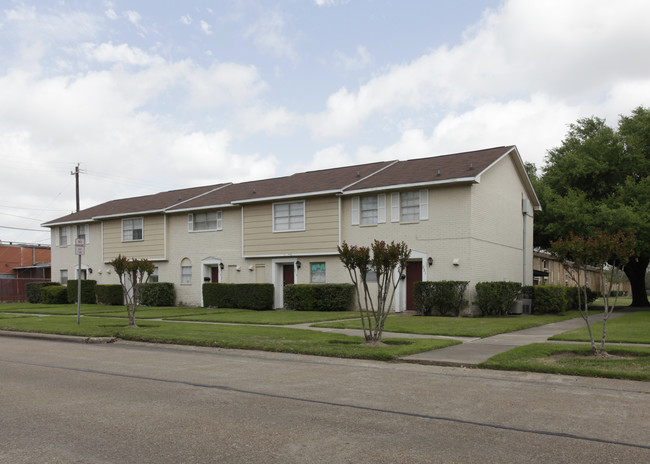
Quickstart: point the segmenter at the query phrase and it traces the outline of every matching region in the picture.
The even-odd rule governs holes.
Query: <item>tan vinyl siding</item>
[[[337,251],[338,239],[338,199],[334,197],[324,197],[305,200],[305,231],[273,232],[273,202],[253,205],[244,206],[244,256],[276,256],[321,253],[332,253]]]
[[[157,215],[155,216],[144,216],[143,221],[143,240],[126,242],[122,241],[122,219],[109,220],[104,222],[103,234],[104,256],[105,261],[111,260],[121,254],[130,258],[165,259],[165,242],[164,219],[163,215]]]

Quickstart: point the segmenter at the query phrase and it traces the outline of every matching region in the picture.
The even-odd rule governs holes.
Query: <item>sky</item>
[[[50,244],[50,233],[40,224],[76,211],[74,167],[79,166],[81,209],[116,199],[202,185],[277,177],[303,171],[392,159],[404,160],[516,144],[523,159],[542,168],[548,150],[560,145],[570,125],[580,118],[599,116],[612,126],[638,106],[650,106],[650,2],[641,0],[374,0],[68,1],[0,0],[0,241]]]

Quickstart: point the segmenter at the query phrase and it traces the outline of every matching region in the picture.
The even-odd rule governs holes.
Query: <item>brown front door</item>
[[[283,286],[285,286],[289,284],[294,284],[294,266],[293,264],[289,264],[287,265],[283,265]]]
[[[211,268],[211,282],[216,283],[220,282],[219,281],[219,268],[215,266]]]
[[[414,286],[415,282],[422,281],[422,265],[421,261],[412,261],[408,262],[406,272],[406,287],[407,285],[406,293],[406,310],[411,311],[416,310],[414,298]]]

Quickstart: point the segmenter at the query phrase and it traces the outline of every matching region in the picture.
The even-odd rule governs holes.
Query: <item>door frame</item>
[[[211,256],[212,257],[207,257],[201,260],[201,306],[204,305],[202,288],[202,284],[205,282],[205,278],[211,278],[212,272],[212,268],[217,268],[218,270],[219,282],[223,282],[223,272],[221,268],[222,260]]]
[[[396,275],[396,279],[400,279],[397,288],[395,297],[394,310],[396,312],[404,312],[406,308],[407,285],[406,278],[406,269],[404,269],[404,274],[405,278],[403,279]],[[412,249],[409,262],[421,262],[422,268],[422,281],[427,281],[427,265],[426,265],[428,257],[427,253],[415,250]]]
[[[294,271],[294,283],[298,283],[298,271],[297,262],[300,260],[296,257],[294,258],[277,258],[272,260],[272,280],[274,287],[274,309],[279,309],[284,307],[283,280],[284,280],[283,265],[293,265]]]

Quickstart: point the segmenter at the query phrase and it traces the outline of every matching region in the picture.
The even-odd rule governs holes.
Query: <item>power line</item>
[[[0,225],[0,228],[8,229],[25,231],[44,232],[44,228],[39,229],[25,228],[14,227],[8,226],[4,226]]]

